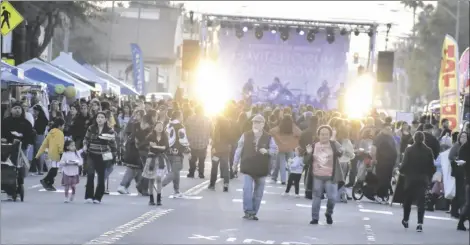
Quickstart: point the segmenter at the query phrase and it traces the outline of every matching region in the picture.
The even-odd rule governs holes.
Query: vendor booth
[[[18,66],[25,70],[25,75],[36,80],[43,82],[49,85],[48,90],[49,94],[54,95],[55,93],[55,88],[57,85],[61,85],[65,87],[75,87],[75,98],[86,98],[91,96],[91,92],[97,90],[97,89],[76,79],[70,75],[63,71],[41,60],[34,58]]]
[[[83,66],[93,72],[100,77],[109,81],[120,87],[120,89],[121,95],[134,96],[138,96],[139,94],[134,88],[122,81],[109,74],[95,66],[90,65],[88,64],[83,65]]]
[[[51,62],[54,66],[58,67],[64,71],[80,76],[84,78],[88,81],[100,84],[102,88],[104,93],[111,94],[120,95],[120,86],[117,85],[107,80],[100,77],[74,60],[71,54],[66,54],[68,53],[61,52],[59,56]]]

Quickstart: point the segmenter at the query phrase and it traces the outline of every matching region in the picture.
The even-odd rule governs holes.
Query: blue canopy
[[[0,79],[2,84],[12,85],[29,86],[40,86],[40,84],[32,79],[29,78],[25,76],[23,69],[13,66],[12,66],[7,63],[3,61],[1,61],[1,75]]]
[[[48,89],[49,93],[55,93],[55,85],[63,84],[65,87],[70,86],[74,86],[74,84],[65,81],[51,74],[36,68],[32,68],[30,69],[25,71],[25,75],[32,78],[33,79],[46,83],[48,86],[49,84]]]

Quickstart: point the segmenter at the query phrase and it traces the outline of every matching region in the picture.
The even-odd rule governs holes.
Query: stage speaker
[[[394,52],[386,51],[381,51],[378,53],[377,68],[377,81],[380,82],[384,82],[388,83],[393,82],[394,59]]]
[[[196,69],[198,64],[200,54],[200,50],[199,41],[197,40],[184,40],[183,43],[182,64],[182,68],[183,72],[188,71],[192,71]]]

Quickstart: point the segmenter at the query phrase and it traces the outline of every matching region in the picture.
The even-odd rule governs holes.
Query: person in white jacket
[[[354,147],[349,137],[349,132],[345,125],[341,127],[339,129],[338,127],[336,137],[337,141],[341,144],[343,150],[343,154],[339,159],[339,163],[341,167],[344,178],[349,170],[352,159],[355,159]],[[349,198],[346,189],[344,180],[338,184],[338,200],[346,203]]]
[[[65,199],[64,203],[72,202],[75,196],[76,186],[79,182],[79,167],[83,165],[83,160],[81,156],[82,150],[77,151],[75,145],[74,141],[70,140],[66,140],[64,144],[64,152],[62,155],[59,165],[62,171],[62,184],[64,187]],[[71,194],[69,198],[69,191],[71,188]]]

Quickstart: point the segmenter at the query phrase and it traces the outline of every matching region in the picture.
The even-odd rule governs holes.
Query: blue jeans
[[[35,157],[45,138],[45,135],[36,135],[36,139],[34,143],[34,157]],[[36,166],[37,170],[35,170],[39,173],[41,173],[43,170],[45,163],[45,155],[43,154],[38,158],[40,159],[35,160],[37,164]]]
[[[327,200],[326,215],[332,215],[337,197],[338,188],[336,183],[335,183],[330,180],[326,180],[318,179],[317,177],[313,177],[313,185],[312,212],[312,220],[319,220],[319,215],[321,204],[321,199],[323,192],[326,192]]]
[[[251,176],[244,174],[243,177],[244,184],[243,189],[243,208],[245,213],[255,215],[258,213],[263,195],[265,186],[265,177],[256,178],[252,178]]]
[[[272,177],[273,180],[277,180],[278,175],[280,172],[280,176],[281,182],[285,183],[287,178],[286,168],[288,159],[293,157],[293,152],[279,152],[277,155],[275,164],[273,172]]]

